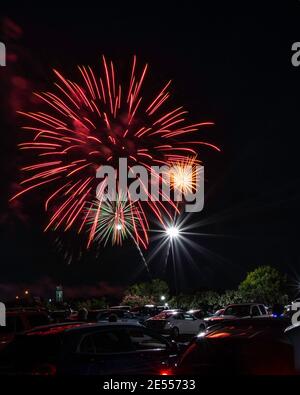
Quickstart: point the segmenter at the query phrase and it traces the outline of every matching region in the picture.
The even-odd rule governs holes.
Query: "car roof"
[[[246,306],[259,305],[263,303],[237,303],[235,304],[231,304],[226,306],[225,308],[237,306]]]
[[[97,323],[75,322],[68,322],[64,323],[53,324],[42,326],[36,327],[25,332],[24,331],[24,335],[47,335],[63,333],[69,332],[67,333],[75,332],[79,330],[87,330],[85,331],[93,330],[96,328],[113,327],[111,326],[120,327],[141,327],[141,324],[129,323],[113,322]]]
[[[209,331],[219,330],[226,327],[236,328],[241,327],[250,326],[254,328],[267,328],[274,327],[272,328],[280,327],[284,328],[288,327],[290,323],[290,319],[284,317],[280,318],[276,318],[271,316],[259,316],[261,317],[246,318],[248,317],[242,318],[231,319],[225,320],[219,320],[209,328]]]
[[[115,308],[111,309],[107,309],[101,310],[98,312],[103,313],[115,313],[120,312],[124,313],[129,312],[131,311],[119,308]]]
[[[249,339],[265,335],[274,334],[278,335],[283,336],[285,330],[289,324],[289,319],[278,319],[270,317],[265,317],[263,318],[250,318],[243,319],[229,320],[223,321],[209,328],[207,332],[202,333],[197,336],[197,340],[200,341],[204,338],[209,339],[225,339],[223,338],[232,339],[232,338],[239,339]]]

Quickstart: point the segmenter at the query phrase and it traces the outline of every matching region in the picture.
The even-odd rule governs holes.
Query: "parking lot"
[[[0,375],[23,375],[60,376],[78,375],[89,376],[124,374],[155,375],[204,375],[218,372],[218,374],[251,374],[255,375],[268,374],[289,374],[294,375],[299,373],[300,337],[300,326],[293,326],[286,313],[279,316],[270,313],[262,306],[254,304],[227,305],[221,312],[206,317],[202,310],[186,311],[180,309],[158,310],[154,307],[137,310],[131,310],[124,306],[92,311],[52,311],[29,309],[13,309],[7,312],[7,327],[1,327]]]

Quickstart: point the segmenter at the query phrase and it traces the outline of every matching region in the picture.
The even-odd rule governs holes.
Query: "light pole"
[[[174,273],[175,292],[176,298],[178,293],[177,286],[176,266],[175,258],[174,249],[174,243],[176,240],[176,239],[180,238],[180,231],[179,227],[174,224],[174,225],[169,226],[165,231],[167,238],[168,236],[169,242],[169,251],[171,250],[172,257],[172,261]],[[178,304],[176,300],[176,307],[178,307],[177,304]]]

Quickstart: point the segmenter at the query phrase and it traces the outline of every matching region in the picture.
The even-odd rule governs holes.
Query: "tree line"
[[[185,294],[171,295],[168,285],[165,281],[159,279],[155,279],[149,282],[145,282],[132,285],[125,292],[122,304],[134,307],[143,306],[147,304],[162,305],[166,303],[173,308],[193,309],[204,307],[209,307],[216,310],[232,303],[260,302],[267,305],[280,304],[284,305],[288,303],[289,298],[287,290],[287,277],[271,266],[261,266],[256,269],[248,273],[244,279],[235,290],[227,290],[221,293],[212,290],[206,291],[197,291],[190,294]]]

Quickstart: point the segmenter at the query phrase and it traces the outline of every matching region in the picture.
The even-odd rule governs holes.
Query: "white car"
[[[192,314],[184,312],[176,311],[164,311],[159,314],[145,321],[145,326],[152,330],[164,335],[170,335],[174,338],[176,338],[180,335],[193,334],[197,334],[202,331],[206,330],[206,325],[204,320],[197,318]]]
[[[133,313],[120,309],[121,310],[116,309],[112,309],[110,310],[106,310],[99,313],[97,317],[97,322],[101,323],[102,322],[112,322],[127,323],[138,324],[138,320]]]

